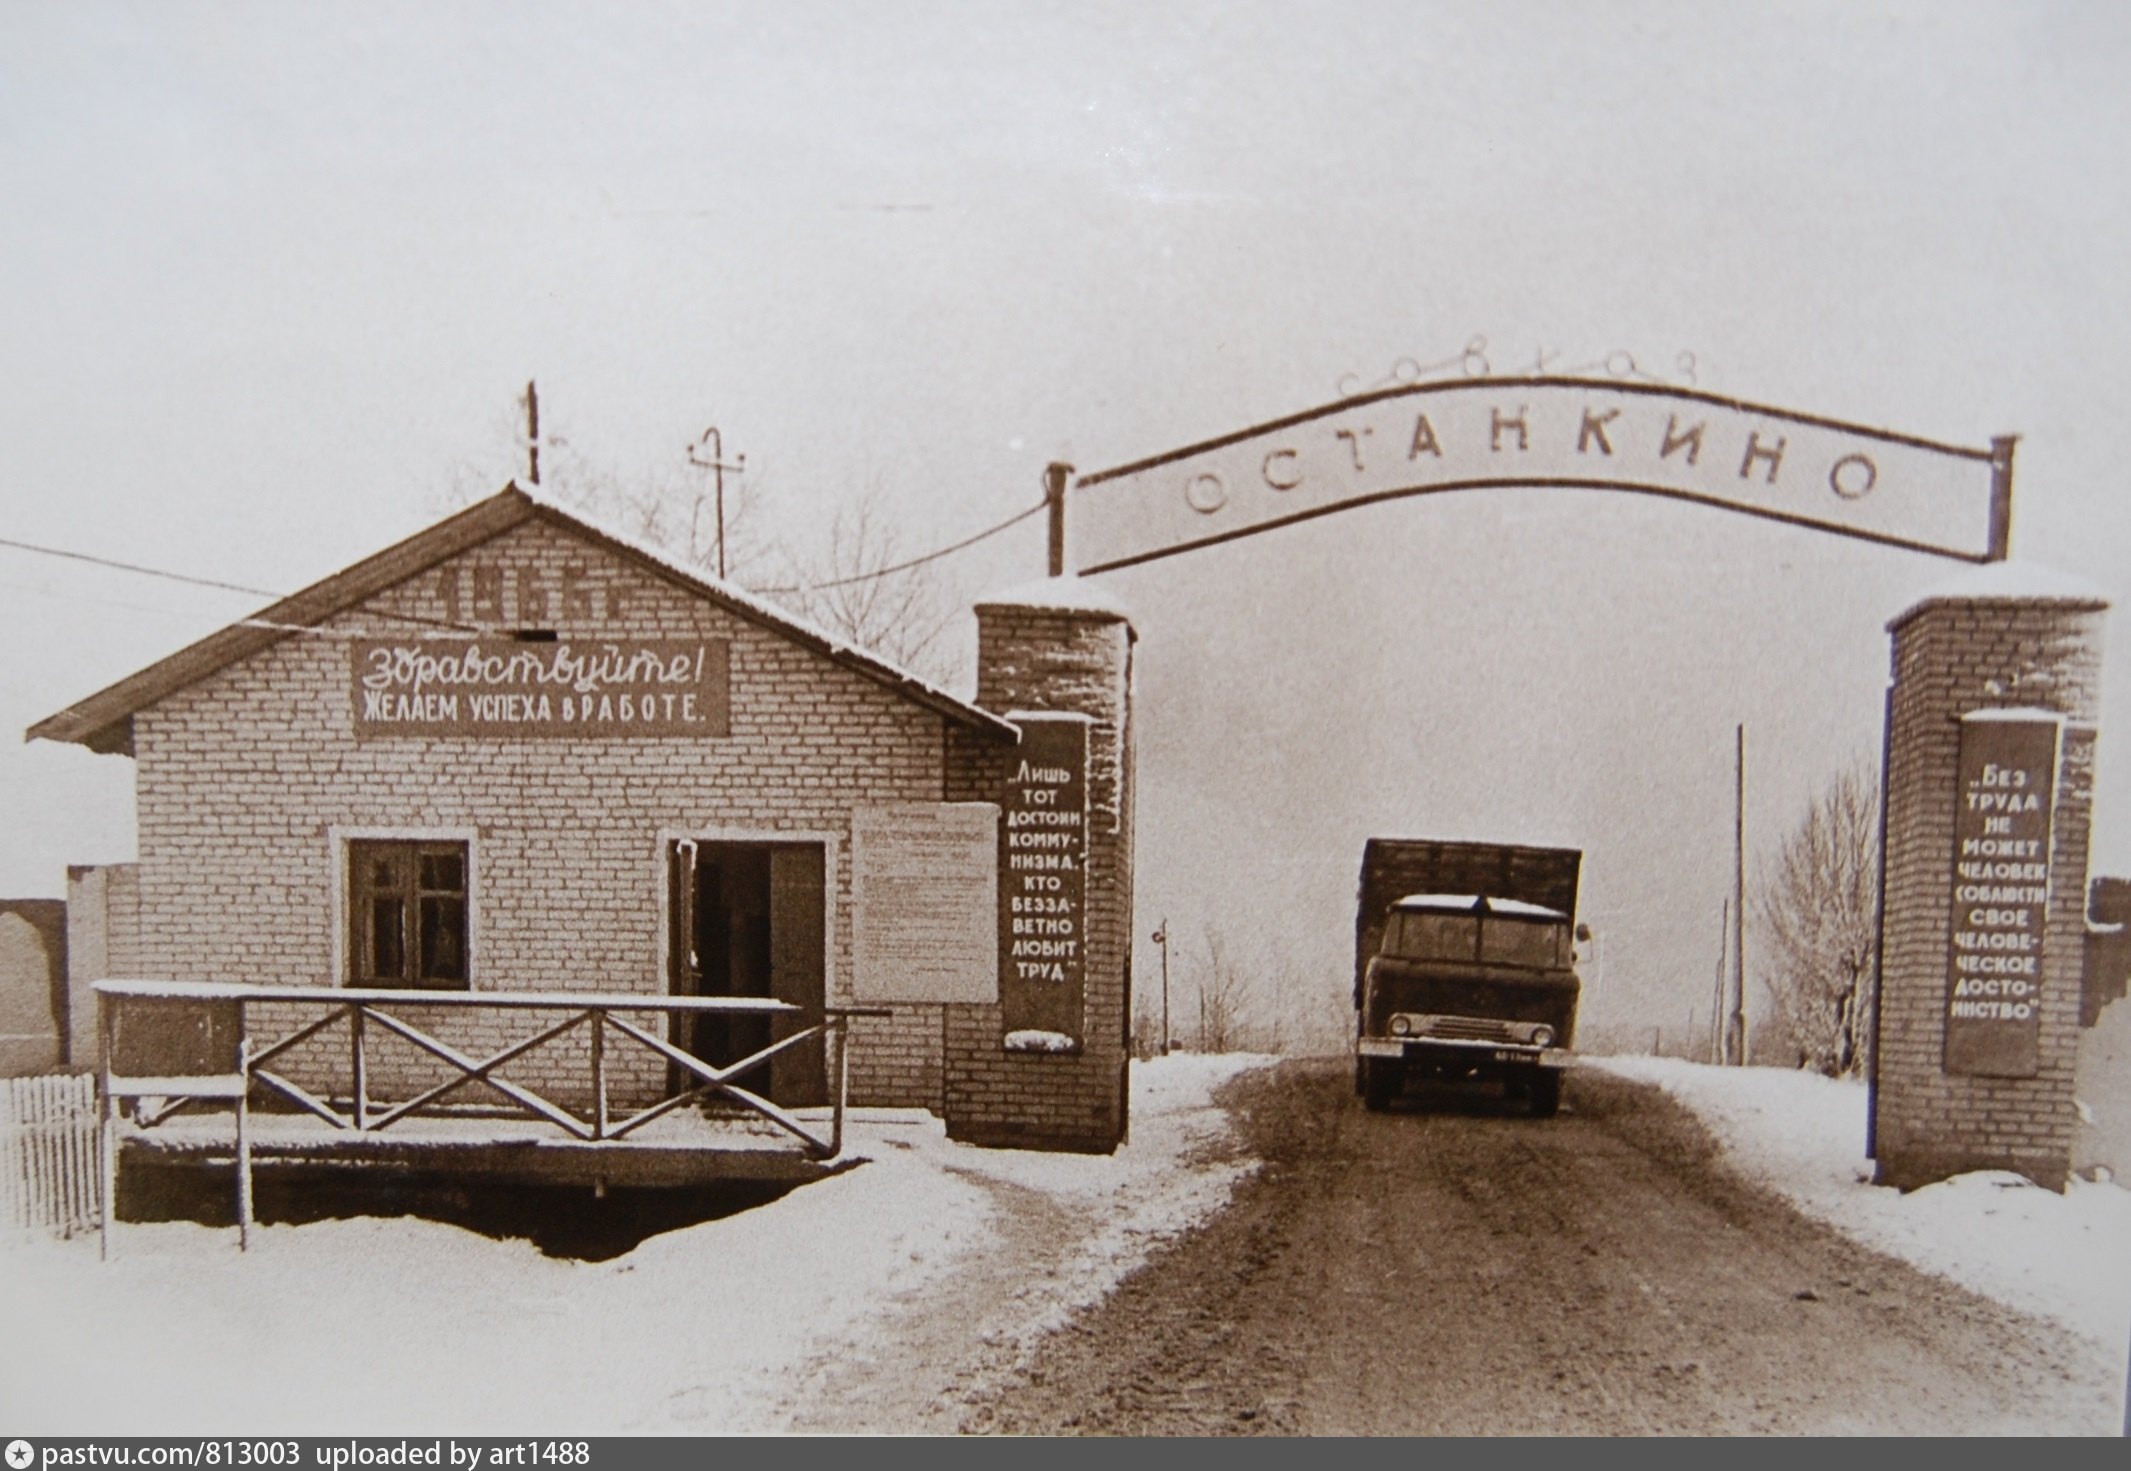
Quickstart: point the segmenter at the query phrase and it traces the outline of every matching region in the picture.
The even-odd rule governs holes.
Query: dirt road
[[[1028,1263],[994,1257],[938,1300],[909,1304],[884,1358],[825,1369],[794,1429],[1133,1434],[1878,1433],[2117,1433],[2119,1386],[2093,1368],[2095,1355],[2064,1334],[1858,1247],[1715,1168],[1713,1146],[1689,1117],[1655,1091],[1587,1070],[1574,1079],[1561,1117],[1532,1122],[1484,1102],[1375,1116],[1361,1109],[1342,1066],[1293,1062],[1230,1085],[1246,1145],[1265,1167],[1205,1229],[1166,1248],[1108,1299],[1021,1353],[986,1308]],[[1016,1251],[1037,1252],[1062,1223],[1028,1221]]]

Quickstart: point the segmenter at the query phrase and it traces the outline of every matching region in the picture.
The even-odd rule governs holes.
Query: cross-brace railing
[[[105,1241],[115,1184],[115,1122],[122,1101],[137,1100],[137,1124],[151,1128],[180,1110],[205,1101],[235,1101],[240,1241],[248,1239],[251,1210],[249,1103],[256,1088],[277,1094],[338,1130],[371,1135],[437,1107],[453,1093],[479,1083],[508,1102],[507,1113],[545,1120],[576,1140],[597,1145],[619,1141],[652,1121],[697,1100],[715,1096],[732,1101],[793,1136],[816,1158],[832,1158],[842,1150],[849,1072],[848,1021],[855,1016],[887,1016],[882,1008],[824,1007],[821,1018],[727,1065],[709,1063],[621,1014],[803,1017],[802,1007],[776,1000],[571,992],[466,992],[246,985],[126,979],[97,982],[102,1050],[101,1114],[105,1135]],[[765,1068],[779,1055],[821,1037],[831,1048],[832,1112],[827,1136],[737,1079]],[[561,1013],[554,1023],[483,1056],[473,1055],[394,1012],[409,1008]],[[504,1067],[580,1029],[588,1031],[590,1108],[583,1114],[500,1072]],[[609,1045],[613,1038],[650,1050],[694,1083],[616,1119],[609,1091]],[[369,1039],[373,1026],[450,1065],[454,1074],[408,1098],[384,1102],[372,1098]],[[268,1064],[345,1023],[349,1082],[345,1107],[315,1093]],[[321,1013],[268,1042],[250,1033],[260,1005],[306,1008]]]

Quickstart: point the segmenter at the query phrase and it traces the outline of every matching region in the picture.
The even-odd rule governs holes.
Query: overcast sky
[[[2019,433],[2014,552],[2131,593],[2119,386],[2131,313],[2126,226],[2131,11],[2113,4],[573,5],[0,4],[0,536],[282,592],[328,574],[513,475],[515,395],[537,376],[547,427],[587,462],[645,479],[670,474],[707,423],[747,459],[765,528],[802,545],[836,504],[877,485],[912,551],[958,538],[1034,503],[1048,459],[1097,470],[1302,409],[1483,336],[1496,369],[1575,368],[1625,350],[1650,371],[1729,396],[1972,446]],[[1141,912],[1195,938],[1216,927],[1291,965],[1304,989],[1337,988],[1360,838],[1374,832],[1558,840],[1589,850],[1586,904],[1611,938],[1599,1006],[1668,1026],[1705,998],[1728,877],[1732,727],[1748,723],[1756,842],[1769,846],[1849,754],[1876,752],[1888,619],[1954,565],[1693,507],[1620,496],[1523,491],[1398,502],[1108,577],[1142,622]],[[0,547],[0,723],[17,731],[258,604]],[[59,894],[66,864],[132,856],[130,763],[46,744],[0,747],[0,894]],[[2118,632],[2107,671],[2096,869],[2131,871],[2131,640]],[[943,565],[964,598],[1042,570],[1035,521]]]

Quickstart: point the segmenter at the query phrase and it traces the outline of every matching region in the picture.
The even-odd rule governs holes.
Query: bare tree
[[[549,441],[539,489],[558,503],[583,512],[640,541],[654,544],[693,568],[715,576],[719,563],[720,514],[710,472],[679,460],[631,482],[577,454],[567,441]],[[722,530],[727,580],[746,586],[762,579],[767,566],[766,547],[757,530],[757,511],[763,483],[759,474],[727,477],[723,502]]]
[[[939,640],[955,611],[934,562],[915,561],[907,554],[878,482],[838,508],[830,523],[826,554],[812,559],[786,555],[792,574],[779,585],[759,589],[807,620],[895,664],[944,684],[955,674]]]
[[[1295,995],[1308,997],[1307,1024],[1297,1044],[1286,1049],[1306,1055],[1353,1055],[1358,1020],[1352,998],[1350,977],[1337,971],[1316,971],[1303,965],[1289,969],[1289,982]]]
[[[630,478],[586,456],[566,435],[542,433],[537,490],[548,499],[637,540],[654,545],[690,567],[715,576],[718,566],[719,519],[716,486],[708,469],[689,463],[685,448],[677,445],[671,460]],[[744,586],[766,579],[768,546],[759,526],[765,480],[752,469],[746,475],[728,475],[725,483],[723,525],[727,579]],[[461,462],[453,466],[450,482],[437,509],[457,509],[496,490],[493,467]],[[520,477],[530,473],[524,461],[524,421],[503,415],[491,426],[495,439],[512,445]]]
[[[1162,1029],[1161,1002],[1158,988],[1147,987],[1135,976],[1134,980],[1133,1015],[1131,1042],[1132,1056],[1137,1060],[1145,1061],[1161,1055]]]
[[[1773,869],[1763,864],[1753,897],[1763,978],[1784,1027],[1795,1040],[1805,1066],[1832,1077],[1858,1072],[1867,1056],[1876,924],[1878,869],[1879,801],[1877,773],[1872,762],[1860,758],[1827,783],[1783,845]]]
[[[827,547],[817,554],[797,555],[784,543],[773,548],[763,529],[764,479],[753,469],[725,479],[722,523],[727,581],[774,601],[831,634],[941,685],[955,682],[955,658],[940,642],[958,607],[935,561],[907,554],[879,479],[835,509],[829,521]],[[626,477],[580,452],[567,436],[542,432],[539,493],[710,575],[718,571],[721,528],[716,483],[709,468],[692,462],[683,448],[647,473]],[[495,489],[483,470],[465,463],[455,466],[444,504],[461,507]],[[496,433],[524,454],[524,425],[499,418]]]
[[[1223,1053],[1247,1046],[1253,1011],[1246,976],[1232,958],[1224,939],[1210,922],[1203,929],[1208,961],[1198,976],[1198,1051],[1209,1053]]]
[[[1292,947],[1276,939],[1266,943],[1258,988],[1252,1004],[1253,1034],[1261,1049],[1289,1056],[1351,1055],[1356,1024],[1348,976],[1297,955]]]

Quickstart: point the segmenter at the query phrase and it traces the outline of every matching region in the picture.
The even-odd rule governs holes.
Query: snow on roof
[[[1133,617],[1125,604],[1108,588],[1080,576],[1059,576],[1018,584],[995,594],[978,599],[977,606],[1012,606],[1048,611],[1098,613],[1131,622]]]
[[[2063,602],[2109,607],[2110,596],[2097,584],[2075,574],[2032,562],[2005,560],[1970,567],[1926,589],[1906,610],[1888,623],[1890,629],[1900,626],[1925,608],[1941,602],[1992,599]]]
[[[785,607],[675,555],[670,549],[622,530],[595,513],[557,501],[540,486],[524,486],[513,480],[506,489],[514,489],[541,508],[578,523],[638,555],[741,606],[768,621],[780,623],[822,642],[831,657],[856,659],[873,664],[893,678],[940,700],[973,709],[968,702],[930,681],[895,664],[872,651],[803,618]]]
[[[1004,718],[1016,724],[1032,719],[1075,721],[1091,725],[1096,724],[1096,717],[1083,712],[1030,710],[1017,708],[1003,712]]]
[[[132,753],[132,714],[172,693],[293,635],[318,631],[316,627],[441,562],[535,518],[545,517],[569,526],[730,609],[949,717],[1005,737],[1015,732],[1003,718],[800,618],[768,600],[684,562],[664,549],[513,481],[501,491],[274,604],[255,617],[237,621],[30,727],[28,738],[76,741],[98,751]],[[458,637],[496,631],[465,625],[449,630]]]
[[[1566,920],[1567,915],[1559,910],[1511,899],[1470,894],[1415,894],[1405,896],[1396,901],[1394,908],[1405,909],[1470,911],[1484,907],[1486,912],[1503,915]]]
[[[771,601],[674,554],[670,549],[624,530],[600,514],[563,501],[549,494],[544,487],[512,481],[505,488],[519,492],[535,505],[579,523],[651,561],[714,590],[758,612],[798,626],[832,645],[846,646],[844,641]]]
[[[2038,707],[2027,706],[2023,707],[1995,707],[1964,712],[1959,718],[1964,722],[2065,722],[2068,718],[2061,712]]]

